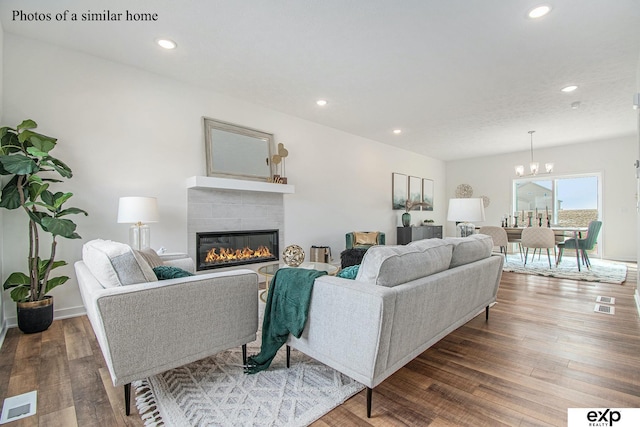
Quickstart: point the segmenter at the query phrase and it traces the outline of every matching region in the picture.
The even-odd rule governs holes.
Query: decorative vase
[[[409,227],[411,222],[411,217],[410,213],[406,212],[402,214],[402,223],[403,227]]]
[[[19,329],[26,334],[37,333],[47,330],[52,323],[54,310],[53,297],[49,296],[45,296],[45,299],[31,302],[17,302],[17,320]]]

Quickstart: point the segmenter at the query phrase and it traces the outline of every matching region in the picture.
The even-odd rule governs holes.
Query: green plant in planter
[[[55,260],[57,241],[58,237],[73,239],[81,238],[76,232],[76,223],[64,217],[74,214],[88,214],[84,210],[72,207],[64,208],[63,205],[74,195],[69,192],[54,192],[50,190],[50,185],[72,177],[72,171],[66,164],[50,155],[56,144],[56,139],[33,131],[38,125],[32,120],[25,120],[15,128],[5,127],[0,128],[0,174],[11,178],[4,178],[0,198],[0,207],[10,210],[22,209],[29,219],[28,228],[29,250],[27,260],[27,273],[15,272],[9,275],[3,286],[5,290],[11,289],[11,298],[18,303],[19,312],[21,303],[43,301],[52,289],[65,283],[70,277],[65,276],[51,277],[51,271],[68,263]],[[41,255],[41,232],[47,233],[51,238],[49,257],[44,259]]]

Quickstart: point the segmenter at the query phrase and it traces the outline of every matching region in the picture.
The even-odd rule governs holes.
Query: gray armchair
[[[124,385],[126,415],[130,413],[131,382],[181,366],[233,347],[241,346],[246,359],[246,344],[256,339],[258,323],[258,275],[252,270],[240,270],[212,273],[158,281],[151,277],[153,270],[140,253],[121,243],[105,241],[91,241],[83,246],[83,260],[75,263],[77,279],[87,314],[101,349],[114,386]],[[162,263],[192,270],[195,263],[189,258]]]

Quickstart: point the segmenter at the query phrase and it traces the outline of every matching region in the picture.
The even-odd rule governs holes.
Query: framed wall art
[[[433,211],[433,206],[434,194],[433,196],[434,188],[434,181],[429,179],[422,179],[422,202],[428,206],[422,206],[422,210],[429,211]]]
[[[409,200],[413,203],[420,203],[422,200],[422,179],[418,177],[410,176],[409,179]],[[410,210],[420,210],[420,206],[415,206]]]
[[[392,173],[392,209],[395,210],[405,209],[405,205],[408,195],[408,184],[407,175],[402,174],[398,173]]]

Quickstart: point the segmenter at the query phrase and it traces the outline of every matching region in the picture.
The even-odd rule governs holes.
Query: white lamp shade
[[[469,222],[484,221],[485,219],[484,206],[482,198],[453,198],[449,200],[447,220],[457,222]]]
[[[159,214],[157,204],[157,199],[153,197],[121,197],[119,200],[118,215],[117,223],[151,223],[159,221]]]

